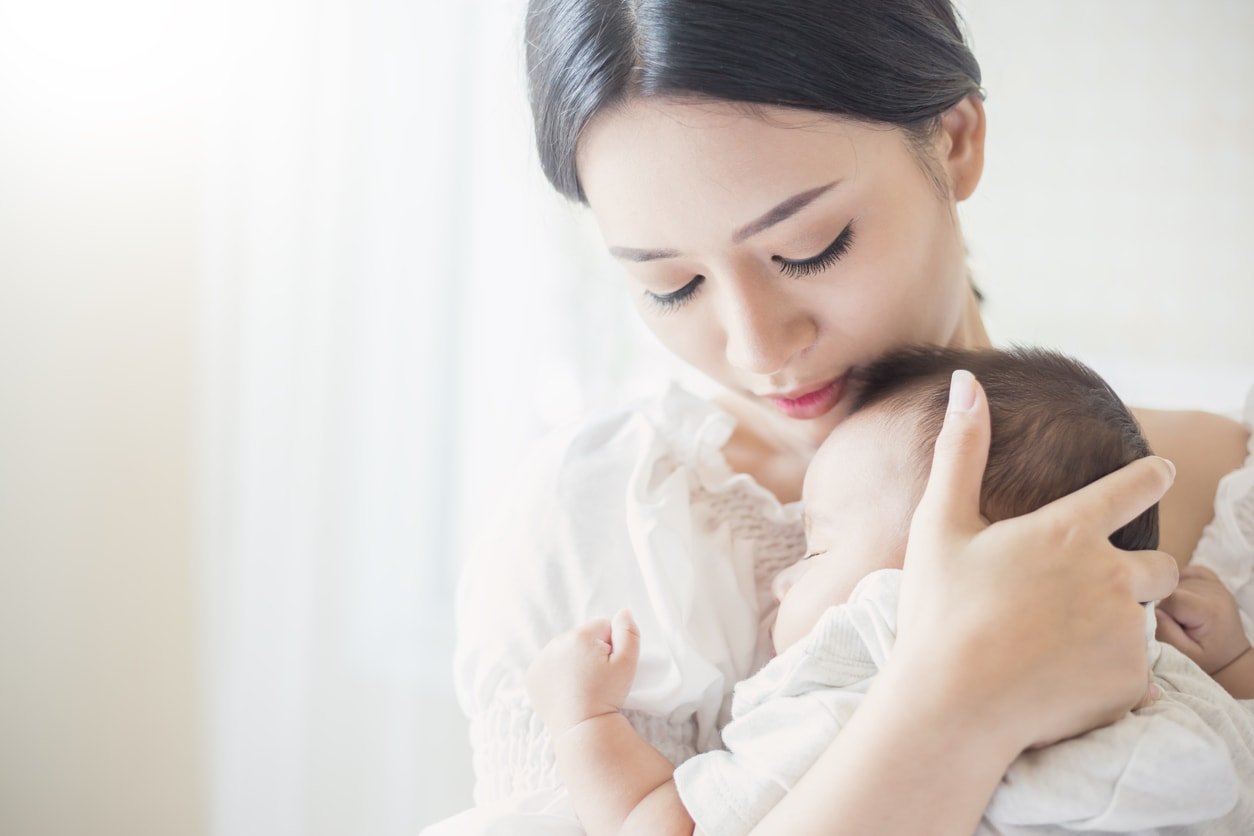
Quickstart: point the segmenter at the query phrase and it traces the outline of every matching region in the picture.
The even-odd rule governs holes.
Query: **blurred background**
[[[451,684],[452,588],[467,546],[522,451],[546,430],[588,409],[622,401],[679,374],[632,317],[623,283],[585,216],[550,193],[534,160],[521,77],[521,0],[222,0],[215,2],[0,0],[0,832],[17,836],[407,834],[471,804],[470,751]],[[988,89],[989,141],[984,183],[962,213],[994,340],[1052,345],[1091,361],[1134,404],[1238,412],[1254,374],[1254,5],[1243,0],[969,0],[961,4]]]

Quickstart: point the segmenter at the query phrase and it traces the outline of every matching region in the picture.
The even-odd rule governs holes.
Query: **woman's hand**
[[[983,390],[968,372],[956,372],[952,380],[949,412],[937,441],[931,476],[912,523],[906,558],[894,664],[911,678],[928,677],[920,686],[934,689],[966,718],[979,717],[989,731],[1003,735],[1013,750],[1047,744],[1117,720],[1147,694],[1147,668],[1143,602],[1167,597],[1177,584],[1177,564],[1171,556],[1157,551],[1125,552],[1111,545],[1107,537],[1161,498],[1175,477],[1171,463],[1156,457],[1143,458],[1033,513],[989,525],[979,514],[979,496],[990,436],[988,410]]]
[[[853,717],[805,775],[753,831],[754,836],[865,833],[869,821],[879,833],[969,833],[975,830],[988,801],[1009,764],[1027,747],[1059,740],[1117,719],[1146,694],[1148,674],[1144,611],[1136,602],[1165,598],[1177,583],[1177,566],[1171,556],[1158,552],[1123,553],[1108,543],[1108,535],[1158,500],[1172,483],[1172,466],[1158,458],[1142,459],[1029,515],[989,525],[979,515],[979,494],[990,438],[988,409],[982,390],[968,373],[958,372],[951,388],[951,407],[937,442],[929,483],[913,520],[907,549],[895,648]]]

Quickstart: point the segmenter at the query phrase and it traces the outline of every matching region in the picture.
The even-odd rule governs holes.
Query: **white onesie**
[[[1236,701],[1182,653],[1153,639],[1154,619],[1148,612],[1147,627],[1152,674],[1165,693],[1160,701],[1111,725],[1049,747],[1024,753],[1011,765],[986,810],[979,834],[1003,834],[1084,831],[1216,834],[1250,834],[1254,825],[1254,701]],[[871,573],[858,584],[847,604],[828,609],[808,635],[735,688],[731,721],[723,730],[724,749],[688,758],[675,772],[676,785],[686,808],[702,831],[719,836],[747,833],[774,807],[823,752],[852,715],[894,645],[901,570],[887,569]]]

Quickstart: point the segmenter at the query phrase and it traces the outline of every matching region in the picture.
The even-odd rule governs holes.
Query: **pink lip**
[[[789,393],[790,397],[768,396],[773,405],[791,418],[800,419],[812,419],[827,414],[840,400],[843,394],[848,373],[809,391],[802,390],[797,394]]]

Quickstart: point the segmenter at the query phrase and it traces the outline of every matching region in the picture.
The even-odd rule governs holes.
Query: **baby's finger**
[[[574,629],[576,635],[587,638],[597,640],[609,641],[611,637],[611,623],[609,619],[602,618],[589,621]]]
[[[628,609],[622,608],[614,617],[611,624],[612,636],[612,642],[611,663],[626,662],[634,665],[639,653],[639,631]]]
[[[1175,647],[1191,659],[1203,649],[1185,632],[1184,628],[1167,613],[1160,609],[1156,609],[1155,613],[1157,621],[1156,638],[1160,641]]]
[[[1173,594],[1159,602],[1158,609],[1167,614],[1185,630],[1193,629],[1207,623],[1210,619],[1210,611],[1207,600],[1188,588],[1179,588]]]

